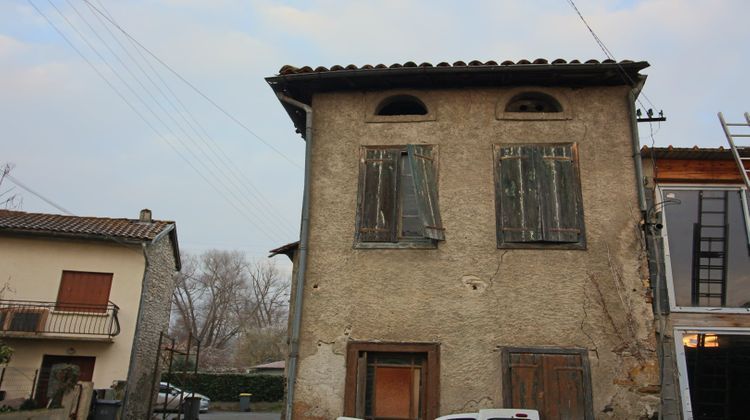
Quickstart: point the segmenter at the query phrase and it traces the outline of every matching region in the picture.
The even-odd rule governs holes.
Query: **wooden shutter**
[[[574,145],[555,145],[553,146],[539,146],[538,172],[540,176],[540,200],[542,216],[542,231],[543,240],[547,242],[579,242],[581,233],[580,189],[574,150]]]
[[[542,232],[541,215],[539,209],[539,182],[537,173],[538,167],[535,163],[536,148],[532,146],[505,146],[495,145],[494,151],[495,163],[495,181],[497,233],[499,242],[533,242],[543,240]]]
[[[507,407],[538,409],[541,418],[551,420],[568,420],[593,419],[592,405],[590,392],[591,387],[585,353],[577,350],[537,350],[525,350],[508,352],[504,371],[506,376],[504,383],[504,402]]]
[[[437,240],[445,240],[444,230],[440,216],[438,200],[438,189],[435,156],[431,146],[411,145],[407,145],[408,160],[412,170],[412,176],[415,186],[417,205],[425,237]]]
[[[69,271],[63,271],[57,301],[56,309],[66,311],[89,312],[106,312],[109,297],[113,274],[111,273],[100,273]]]
[[[397,238],[397,190],[398,180],[397,173],[399,150],[395,149],[365,149],[361,162],[360,179],[360,214],[358,232],[360,241],[367,242],[395,242]]]

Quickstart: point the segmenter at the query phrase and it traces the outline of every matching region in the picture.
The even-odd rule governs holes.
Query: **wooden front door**
[[[96,357],[80,356],[66,356],[44,355],[36,387],[35,399],[40,406],[46,406],[48,399],[48,388],[52,366],[59,364],[71,364],[76,365],[80,368],[79,381],[92,381],[95,362]]]
[[[539,411],[542,419],[549,420],[561,420],[594,419],[591,398],[590,374],[586,350],[576,349],[531,349],[506,349],[503,353],[503,377],[504,401],[506,407],[535,409]]]

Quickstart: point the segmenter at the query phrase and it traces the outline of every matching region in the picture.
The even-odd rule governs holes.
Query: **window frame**
[[[660,211],[662,223],[666,229],[662,229],[661,236],[663,241],[664,271],[670,308],[670,312],[695,313],[715,313],[738,314],[750,314],[750,308],[741,308],[706,306],[707,307],[691,306],[680,306],[676,304],[676,299],[674,281],[668,235],[668,222],[666,213],[663,208]],[[693,190],[736,191],[740,191],[741,196],[740,199],[745,220],[746,232],[748,238],[750,238],[750,215],[748,211],[748,203],[747,190],[743,185],[737,184],[724,184],[720,185],[712,184],[675,184],[663,183],[655,186],[655,206],[661,206],[664,201],[664,190],[684,190],[689,191]]]
[[[731,335],[750,335],[750,329],[739,327],[701,327],[679,326],[673,328],[673,335],[675,350],[675,356],[678,372],[678,380],[682,410],[683,420],[693,420],[693,416],[688,377],[687,361],[684,349],[683,340],[684,335],[693,333],[702,334]]]
[[[531,347],[518,347],[508,346],[501,348],[502,397],[504,407],[512,407],[512,388],[510,367],[511,354],[521,353],[540,354],[577,355],[581,357],[581,368],[583,371],[583,385],[585,420],[594,420],[593,407],[593,383],[590,364],[588,356],[588,350],[584,348],[572,347],[568,348],[564,347],[549,346]]]
[[[409,343],[354,341],[349,341],[347,344],[344,404],[344,416],[354,417],[356,413],[357,385],[357,373],[358,361],[360,352],[387,353],[420,353],[425,355],[426,363],[426,382],[424,386],[425,406],[424,419],[430,419],[437,418],[439,414],[440,394],[440,343]]]
[[[574,116],[570,102],[565,91],[537,86],[529,86],[525,87],[519,87],[502,92],[496,104],[495,111],[495,116],[496,120],[522,121],[560,121],[571,120]],[[509,112],[505,109],[512,99],[524,93],[540,93],[552,97],[561,107],[561,112]]]
[[[493,170],[494,179],[493,190],[495,205],[495,234],[498,249],[548,249],[571,250],[587,250],[582,186],[580,172],[580,160],[577,142],[560,142],[558,143],[493,143],[492,148]],[[517,242],[507,241],[501,233],[502,225],[502,207],[501,197],[498,193],[500,182],[499,157],[498,150],[503,147],[532,147],[536,148],[570,146],[573,170],[576,183],[575,188],[575,198],[578,209],[577,221],[579,232],[578,242],[536,241],[521,241]],[[543,223],[543,216],[540,214],[540,223]]]
[[[436,249],[440,240],[427,237],[419,237],[413,236],[401,237],[402,223],[401,176],[400,172],[401,158],[407,151],[410,146],[430,147],[432,156],[435,186],[435,193],[439,196],[439,146],[434,144],[414,144],[412,145],[364,145],[360,147],[359,156],[359,173],[357,179],[357,197],[356,206],[355,229],[353,248],[358,249]],[[398,150],[399,156],[396,160],[396,186],[394,194],[396,203],[394,212],[397,234],[396,242],[386,241],[362,241],[361,236],[361,231],[364,208],[366,162],[367,152],[371,150]],[[437,204],[438,214],[440,206],[438,197]]]

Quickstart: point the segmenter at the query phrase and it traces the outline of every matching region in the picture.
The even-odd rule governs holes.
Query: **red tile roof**
[[[130,241],[150,241],[165,230],[175,226],[173,221],[162,221],[142,222],[136,219],[70,216],[38,213],[29,213],[20,211],[0,210],[0,233],[20,233],[58,236],[79,237],[101,239],[115,238]]]
[[[492,60],[484,62],[478,60],[474,60],[467,63],[463,61],[456,61],[452,63],[446,62],[440,62],[434,65],[431,63],[425,62],[418,64],[412,61],[404,63],[395,63],[390,65],[382,64],[371,65],[367,64],[360,66],[350,64],[345,66],[341,65],[334,65],[329,68],[322,66],[315,67],[305,66],[299,68],[289,65],[284,65],[279,71],[279,75],[332,72],[346,70],[362,70],[385,69],[414,68],[451,67],[455,68],[466,67],[485,67],[502,66],[551,65],[573,65],[588,64],[592,65],[603,64],[616,64],[616,61],[608,59],[601,61],[595,59],[591,59],[584,61],[574,59],[570,61],[560,58],[550,61],[543,58],[539,58],[532,60],[522,59],[515,62],[511,60],[507,60],[499,62]],[[635,62],[632,60],[621,60],[618,64],[630,64]]]

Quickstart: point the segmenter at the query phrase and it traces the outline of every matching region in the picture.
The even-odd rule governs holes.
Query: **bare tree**
[[[172,335],[184,342],[190,334],[199,339],[202,347],[201,366],[212,367],[227,367],[233,361],[243,366],[270,358],[283,358],[283,336],[285,336],[288,292],[289,283],[283,278],[275,264],[268,261],[249,263],[244,254],[236,251],[210,250],[198,256],[187,254],[183,256],[182,272],[177,275],[173,297],[173,318],[171,324]],[[244,351],[252,346],[252,352]]]
[[[274,262],[270,261],[259,261],[249,266],[249,275],[251,282],[251,296],[252,302],[255,307],[252,313],[255,327],[260,329],[277,327],[286,323],[289,282],[283,279],[279,271]]]
[[[0,208],[9,209],[20,209],[22,202],[22,198],[19,194],[15,192],[15,186],[3,188],[3,183],[9,175],[13,168],[13,164],[7,163],[0,167]]]
[[[177,316],[173,325],[174,334],[185,339],[188,333],[199,339],[202,347],[223,349],[241,330],[243,322],[247,317],[248,301],[248,286],[247,263],[244,255],[238,252],[212,250],[206,252],[199,257],[188,255],[184,258],[183,269],[178,275],[173,295],[174,307]]]

